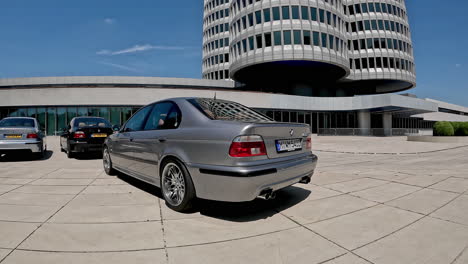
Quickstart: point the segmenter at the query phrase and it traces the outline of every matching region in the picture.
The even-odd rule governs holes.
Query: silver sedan
[[[311,151],[311,133],[308,124],[279,123],[249,108],[234,102],[216,99],[200,98],[176,98],[154,103],[144,107],[131,117],[121,129],[106,140],[103,152],[103,162],[106,173],[113,175],[116,170],[161,188],[162,193],[167,205],[177,211],[185,211],[191,207],[195,198],[222,201],[236,202],[251,201],[258,197],[265,199],[273,198],[278,190],[297,183],[309,183],[317,163],[317,158]]]
[[[27,151],[37,156],[38,158],[42,158],[47,149],[45,133],[40,128],[38,121],[34,118],[22,117],[13,117],[9,118],[6,118],[0,121],[0,156],[8,153],[20,151]]]

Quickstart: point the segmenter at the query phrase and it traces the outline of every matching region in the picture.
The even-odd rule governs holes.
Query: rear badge
[[[292,137],[294,134],[294,130],[292,128],[290,131],[290,136]]]

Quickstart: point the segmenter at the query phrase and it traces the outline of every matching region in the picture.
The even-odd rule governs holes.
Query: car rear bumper
[[[16,151],[30,151],[34,153],[38,153],[42,151],[43,147],[43,141],[31,140],[0,140],[0,151],[1,153],[5,152]]]
[[[103,148],[103,143],[93,143],[83,142],[71,141],[70,144],[70,151],[73,152],[101,152]]]
[[[312,177],[318,161],[317,155],[311,154],[298,159],[272,163],[264,165],[248,167],[239,167],[217,166],[194,164],[188,164],[188,168],[190,172],[195,186],[197,197],[203,199],[232,202],[241,202],[254,200],[262,191],[267,190],[276,191],[300,182],[304,179]]]

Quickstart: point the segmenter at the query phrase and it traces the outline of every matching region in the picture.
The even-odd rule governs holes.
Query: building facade
[[[404,0],[264,0],[260,1],[246,0],[204,0],[203,63],[203,79],[232,79],[244,85],[250,89],[308,96],[347,96],[395,92],[410,89],[416,85],[416,79],[410,28]]]

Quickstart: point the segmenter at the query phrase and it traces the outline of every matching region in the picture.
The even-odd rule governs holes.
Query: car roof
[[[29,117],[7,117],[3,119],[26,119],[35,120],[35,118]]]

